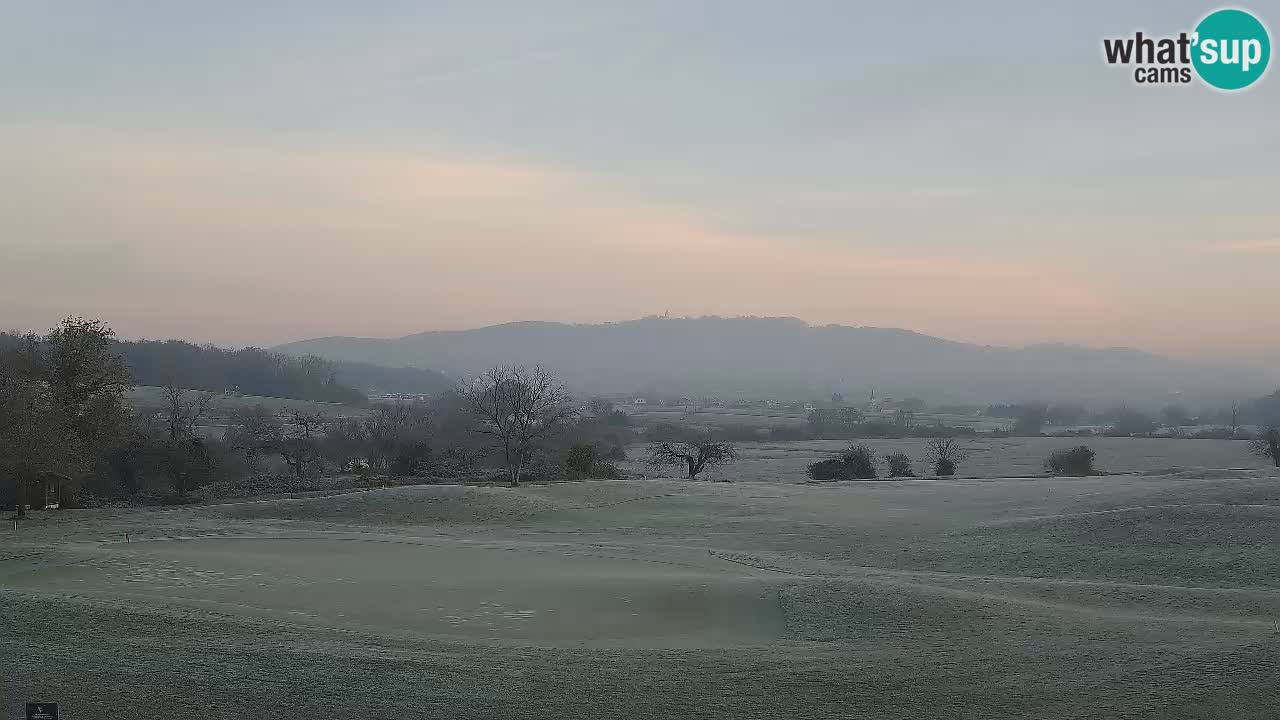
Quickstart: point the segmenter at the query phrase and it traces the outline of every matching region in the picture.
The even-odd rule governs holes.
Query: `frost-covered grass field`
[[[228,395],[216,394],[206,417],[197,425],[197,432],[206,437],[221,438],[226,431],[229,417],[238,410],[262,406],[275,413],[287,413],[293,411],[322,414],[328,417],[358,417],[366,414],[368,409],[335,403],[250,395]],[[125,394],[131,406],[139,409],[161,412],[167,402],[163,394],[163,388],[154,386],[134,386]],[[187,391],[189,399],[197,395],[197,391]]]
[[[1189,473],[1193,475],[1223,470],[1264,469],[1271,465],[1268,460],[1249,454],[1246,441],[1092,437],[1080,438],[1000,438],[979,437],[962,439],[970,457],[959,465],[958,476],[980,478],[1041,476],[1043,461],[1054,450],[1085,444],[1097,451],[1097,469],[1106,473],[1169,474]],[[737,443],[738,459],[733,465],[708,471],[704,479],[771,482],[805,482],[807,464],[835,455],[849,446],[850,441],[795,441],[785,442]],[[929,475],[924,439],[859,440],[875,450],[881,458],[890,453],[902,452],[911,457],[917,474]],[[680,478],[682,469],[672,466],[654,468],[645,464],[645,445],[630,447],[626,470],[642,476]]]
[[[67,718],[672,718],[1273,718],[1280,715],[1280,478],[1229,443],[1093,440],[1102,468],[1136,473],[1079,479],[956,479],[898,482],[806,484],[791,481],[826,446],[764,445],[745,449],[729,483],[649,480],[500,487],[422,486],[173,509],[113,509],[34,513],[15,536],[9,524],[0,538],[0,716],[18,717],[26,699],[58,700]],[[1016,476],[1059,441],[995,441],[966,468]]]
[[[211,410],[213,415],[220,416],[228,414],[237,409],[258,406],[264,406],[275,412],[297,410],[307,412],[319,412],[328,416],[343,415],[364,415],[364,409],[336,403],[239,394],[226,396],[216,394]],[[136,407],[162,409],[167,401],[163,394],[163,388],[152,386],[134,386],[128,391],[127,398],[130,404]],[[193,397],[199,393],[196,391],[186,391]]]

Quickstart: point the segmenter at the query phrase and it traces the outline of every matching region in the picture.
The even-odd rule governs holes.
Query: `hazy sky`
[[[1102,62],[1101,38],[1189,30],[1213,5],[1181,2],[967,3],[946,2],[603,2],[51,2],[0,4],[0,326],[44,329],[66,314],[100,315],[126,336],[180,337],[226,344],[269,344],[319,335],[390,335],[526,319],[600,322],[658,313],[794,315],[813,322],[897,326],[963,340],[1008,344],[1049,341],[1132,346],[1195,357],[1280,358],[1280,68],[1245,93],[1223,94],[1198,86],[1136,87],[1129,71]],[[1276,37],[1280,6],[1253,6]]]

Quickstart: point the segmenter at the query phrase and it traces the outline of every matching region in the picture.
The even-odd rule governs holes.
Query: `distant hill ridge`
[[[1126,348],[1091,348],[1060,344],[1041,344],[1018,348],[977,345],[934,337],[904,329],[810,324],[795,318],[755,317],[652,318],[600,324],[572,324],[538,321],[509,323],[467,330],[430,331],[393,339],[331,337],[292,342],[273,349],[290,354],[314,354],[334,360],[433,368],[453,377],[465,377],[502,362],[546,364],[580,392],[635,392],[654,390],[667,393],[824,397],[834,391],[860,393],[875,389],[879,395],[918,395],[934,402],[987,402],[1032,399],[1073,401],[1096,405],[1124,402],[1153,406],[1175,401],[1194,407],[1220,407],[1236,399],[1255,397],[1273,389],[1262,371],[1249,367],[1195,363]]]

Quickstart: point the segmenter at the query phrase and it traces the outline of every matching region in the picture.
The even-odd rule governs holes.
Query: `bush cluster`
[[[868,446],[856,443],[837,457],[813,463],[808,468],[808,474],[815,481],[874,479],[878,477],[876,465],[876,452]]]
[[[1094,464],[1096,453],[1089,446],[1080,445],[1072,448],[1055,451],[1044,462],[1045,471],[1055,475],[1077,476],[1082,477],[1095,474]]]
[[[912,468],[911,459],[905,453],[897,452],[886,456],[887,474],[890,477],[914,477],[915,474]]]

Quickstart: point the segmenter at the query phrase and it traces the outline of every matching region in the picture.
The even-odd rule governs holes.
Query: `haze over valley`
[[[1259,368],[1174,359],[1123,348],[1102,349],[1063,345],[1037,345],[1020,348],[982,346],[945,340],[901,329],[810,325],[793,318],[652,318],[599,325],[540,322],[512,323],[470,330],[426,332],[393,339],[329,337],[284,344],[274,349],[291,354],[314,354],[336,360],[431,368],[461,380],[513,357],[561,370],[579,392],[619,394],[652,391],[675,395],[797,399],[825,398],[835,391],[862,398],[871,390],[896,397],[917,396],[939,403],[991,403],[1036,399],[1100,405],[1127,402],[1155,408],[1177,402],[1209,407],[1263,394],[1277,381]]]

